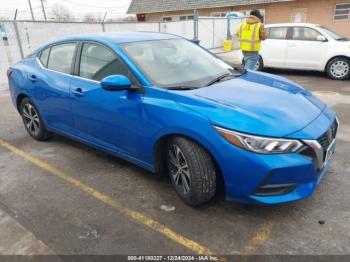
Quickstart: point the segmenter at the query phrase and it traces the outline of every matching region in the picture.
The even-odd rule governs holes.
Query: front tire
[[[350,77],[350,60],[345,58],[339,57],[341,58],[336,58],[330,61],[327,66],[326,71],[329,77],[335,80],[344,80]]]
[[[38,110],[32,101],[27,97],[21,101],[20,108],[20,112],[25,127],[30,136],[37,140],[42,141],[46,140],[52,137],[53,134],[47,130],[43,122],[39,112]]]
[[[167,156],[167,165],[171,181],[177,193],[185,203],[191,206],[197,206],[212,199],[216,192],[216,171],[214,163],[211,157],[205,149],[197,143],[189,139],[182,137],[174,137],[168,145]]]

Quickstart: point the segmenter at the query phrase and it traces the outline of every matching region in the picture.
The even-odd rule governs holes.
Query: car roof
[[[275,24],[267,24],[266,27],[286,27],[297,26],[312,27],[319,26],[319,24],[305,23],[277,23]]]
[[[46,46],[66,41],[88,41],[107,42],[115,44],[120,44],[125,43],[145,41],[158,40],[163,40],[181,38],[181,37],[175,35],[162,33],[152,32],[134,32],[125,31],[121,32],[109,32],[89,34],[73,35],[58,39],[50,42],[38,49],[40,49]]]

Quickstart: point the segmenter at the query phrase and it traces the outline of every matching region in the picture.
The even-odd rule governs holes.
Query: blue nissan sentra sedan
[[[326,172],[335,149],[335,141],[339,123],[333,111],[302,87],[284,78],[264,73],[239,70],[234,68],[199,46],[178,36],[156,33],[133,32],[71,36],[45,45],[9,69],[7,73],[13,102],[22,117],[24,125],[30,136],[37,140],[47,140],[55,133],[66,136],[130,161],[152,172],[168,174],[177,193],[185,203],[195,206],[210,200],[220,190],[219,181],[223,181],[225,194],[227,199],[244,203],[261,204],[277,204],[300,200],[310,196]]]

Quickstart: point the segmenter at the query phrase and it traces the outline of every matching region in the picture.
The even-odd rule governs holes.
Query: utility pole
[[[17,16],[18,10],[16,9],[13,22],[14,27],[15,31],[16,39],[19,49],[21,58],[23,59],[24,57],[23,47],[22,46],[20,37],[17,23]]]
[[[196,42],[195,43],[199,44],[198,39],[198,10],[195,9],[194,12],[194,17],[193,21],[194,29],[194,39],[192,39]]]
[[[31,2],[31,0],[28,0],[29,5],[32,18],[33,21],[35,21],[35,20],[32,7]]]
[[[101,25],[102,23],[102,31],[105,32],[105,20],[107,15],[107,11],[105,12]]]
[[[102,22],[104,23],[107,15],[107,11],[106,11],[103,18]]]
[[[17,20],[17,17],[18,9],[16,9],[15,12],[13,20],[15,20],[13,21]]]
[[[45,22],[46,20],[47,22],[47,18],[44,5],[43,0],[40,0],[43,14]]]

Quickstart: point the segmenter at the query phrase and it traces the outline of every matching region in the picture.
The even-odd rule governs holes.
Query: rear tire
[[[261,56],[259,56],[259,60],[255,68],[254,67],[255,71],[262,71],[264,67],[263,61]]]
[[[37,140],[42,141],[50,139],[53,135],[52,133],[47,130],[43,122],[39,112],[38,110],[32,101],[27,97],[26,97],[22,99],[20,106],[20,112],[25,127],[30,136]]]
[[[336,58],[330,61],[327,66],[326,71],[329,77],[335,80],[344,80],[350,77],[350,60],[342,57],[338,57],[340,58]]]
[[[263,71],[264,67],[263,61],[261,56],[259,54],[259,59],[255,67],[254,66],[254,71]],[[243,58],[242,63],[242,65],[245,66],[245,62]]]
[[[197,206],[212,199],[216,192],[216,171],[214,163],[208,152],[201,146],[197,143],[189,139],[182,137],[175,137],[168,143],[167,152],[167,166],[171,181],[177,193],[185,203],[191,206]]]

